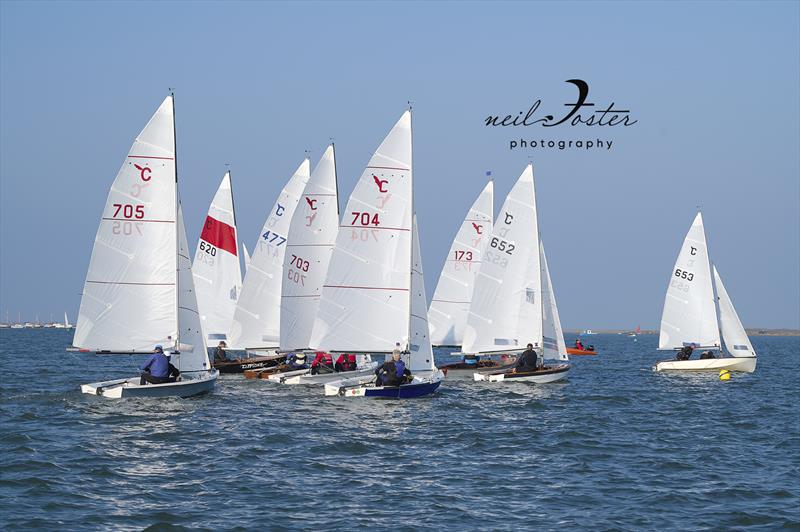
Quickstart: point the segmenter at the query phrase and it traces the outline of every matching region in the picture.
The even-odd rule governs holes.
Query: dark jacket
[[[390,360],[381,365],[375,372],[381,382],[386,386],[398,386],[404,383],[411,374],[411,373],[405,366],[404,362],[400,360],[396,362],[394,360]]]
[[[694,349],[690,346],[686,346],[679,350],[676,356],[677,361],[678,360],[689,360],[692,354],[693,350]]]
[[[524,351],[518,359],[515,367],[517,371],[522,372],[535,371],[538,367],[538,357],[536,351],[531,349],[527,349],[529,350]]]

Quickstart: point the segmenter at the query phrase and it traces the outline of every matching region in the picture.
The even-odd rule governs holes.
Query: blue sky
[[[231,163],[240,233],[250,248],[276,195],[308,149],[319,158],[330,136],[336,139],[341,195],[348,195],[369,156],[411,99],[414,103],[415,187],[427,289],[431,293],[457,227],[491,169],[495,179],[497,208],[529,159],[535,164],[541,229],[565,327],[657,327],[671,267],[698,205],[703,207],[710,250],[746,327],[800,327],[800,5],[796,2],[322,3],[0,2],[0,312],[46,319],[67,310],[74,321],[94,236],[108,189],[132,141],[170,88],[175,86],[181,194],[192,243],[227,163]],[[563,82],[576,77],[590,83],[589,101],[629,109],[638,123],[631,127],[486,128],[482,121],[488,114],[517,114],[539,98],[553,110],[574,99],[576,90]],[[511,139],[611,139],[612,150],[508,150]]]

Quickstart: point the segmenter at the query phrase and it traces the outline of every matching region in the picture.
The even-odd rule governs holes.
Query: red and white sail
[[[280,351],[308,349],[322,290],[339,227],[336,167],[334,145],[330,144],[310,176],[291,221],[283,267],[285,273],[282,285],[280,321]]]
[[[462,345],[464,331],[473,294],[475,280],[480,264],[486,237],[491,234],[493,226],[493,182],[489,181],[473,204],[463,222],[452,244],[437,284],[428,313],[430,322],[431,338],[434,345]]]
[[[241,289],[242,282],[237,243],[239,242],[236,224],[230,172],[226,172],[211,203],[196,249],[192,269],[203,331],[209,343],[215,343],[220,340],[226,340]]]
[[[177,289],[176,178],[173,97],[168,96],[135,140],[111,187],[100,221],[84,286],[73,344],[77,348],[126,352],[151,351],[156,344],[171,345],[177,337]]]
[[[254,249],[244,280],[231,325],[228,346],[235,348],[258,348],[273,349],[278,347],[280,323],[281,289],[284,278],[284,263],[289,225],[309,176],[309,160],[305,159],[286,184],[269,213],[259,236],[258,242]]]
[[[405,344],[409,335],[412,213],[412,151],[411,112],[406,110],[373,155],[357,183],[342,214],[342,219],[327,274],[310,342],[310,347],[327,351],[391,352],[397,343]]]

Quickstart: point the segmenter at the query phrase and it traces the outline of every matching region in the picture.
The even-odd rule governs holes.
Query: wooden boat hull
[[[584,356],[592,356],[597,355],[597,350],[583,350],[575,348],[566,348],[567,354],[571,355]]]
[[[532,382],[541,384],[559,381],[565,378],[570,368],[570,364],[558,364],[551,366],[547,366],[534,372],[516,373],[512,373],[508,371],[478,372],[474,373],[474,381],[501,382]]]
[[[207,393],[213,391],[219,372],[214,370],[197,379],[186,379],[176,382],[157,384],[140,385],[140,376],[88,384],[80,386],[82,393],[110,398],[159,397],[190,397]]]
[[[244,373],[249,370],[262,370],[278,366],[286,361],[286,356],[282,355],[268,355],[266,356],[253,357],[233,360],[226,362],[219,362],[213,363],[213,367],[218,370],[221,374],[239,374]]]
[[[752,373],[756,369],[757,357],[722,357],[713,359],[667,360],[658,362],[654,368],[655,371],[718,371],[724,369],[732,371]]]
[[[445,377],[444,371],[439,370],[431,372],[422,372],[414,377],[414,382],[395,387],[381,386],[375,386],[375,376],[363,377],[356,377],[332,382],[325,385],[325,396],[355,397],[367,397],[391,399],[404,399],[422,397],[434,393],[438,388]]]

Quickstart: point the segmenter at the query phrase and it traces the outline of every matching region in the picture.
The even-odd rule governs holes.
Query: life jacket
[[[404,376],[405,370],[405,363],[401,360],[399,360],[394,362],[395,367],[396,371],[396,376],[401,378]]]
[[[330,353],[321,352],[317,352],[315,359],[312,363],[312,366],[316,366],[320,364],[323,364],[327,366],[333,366],[333,359]]]
[[[352,354],[341,354],[335,363],[338,367],[337,371],[353,371],[357,369],[356,357]]]

